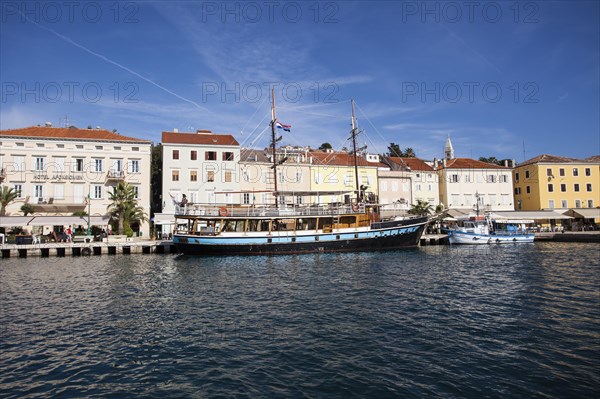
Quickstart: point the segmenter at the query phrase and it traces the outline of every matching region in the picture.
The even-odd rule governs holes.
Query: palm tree
[[[2,189],[0,191],[0,216],[6,216],[6,207],[13,201],[18,197],[18,192],[14,188],[10,188],[7,186],[2,186]]]
[[[421,200],[417,200],[417,203],[412,205],[411,209],[407,212],[411,214],[423,216],[431,214],[433,210],[433,206],[426,201]]]
[[[134,188],[126,182],[119,182],[109,194],[109,198],[112,202],[107,208],[111,215],[118,218],[118,234],[121,235],[123,234],[126,210],[131,207],[138,204],[137,203],[135,196]]]
[[[136,223],[140,224],[144,222],[149,221],[147,215],[142,207],[137,204],[137,200],[124,208],[123,217],[124,215],[124,229],[127,233],[127,230],[131,231],[131,225]]]

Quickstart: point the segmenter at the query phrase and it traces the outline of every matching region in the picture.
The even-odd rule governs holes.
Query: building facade
[[[7,214],[14,215],[21,214],[20,209],[26,202],[34,207],[34,215],[47,216],[68,216],[78,212],[85,212],[92,216],[105,216],[110,203],[109,194],[119,182],[127,182],[133,186],[139,204],[148,216],[150,211],[151,142],[122,135],[102,129],[55,128],[48,125],[0,131],[0,160],[3,184],[13,188],[18,192],[18,199],[7,206]],[[146,222],[140,226],[141,235],[148,237],[150,225]]]
[[[415,204],[420,200],[429,203],[434,208],[440,204],[439,189],[439,177],[434,167],[430,165],[423,160],[413,157],[387,157],[386,162],[393,170],[400,171],[404,171],[410,179],[410,205]]]
[[[229,204],[240,203],[239,192],[239,169],[240,151],[239,144],[232,135],[222,134],[215,134],[207,130],[199,130],[195,133],[162,132],[163,167],[162,172],[162,213],[174,215],[176,204],[180,202],[185,194],[189,203],[194,204]]]
[[[446,208],[473,211],[479,205],[480,211],[508,211],[514,209],[513,190],[511,171],[509,167],[491,164],[468,158],[456,158],[448,160],[443,159],[438,171],[440,183],[440,201]]]
[[[579,159],[543,154],[521,163],[513,170],[512,175],[514,182],[514,200],[517,210],[572,209],[591,208],[600,207],[600,157],[593,157],[586,159]]]

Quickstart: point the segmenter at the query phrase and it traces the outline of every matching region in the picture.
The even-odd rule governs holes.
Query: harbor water
[[[292,256],[195,258],[178,255],[128,255],[62,258],[0,259],[0,398],[131,398],[212,397],[411,398],[436,397],[459,398],[586,398],[600,395],[600,247],[596,244],[536,243],[498,246],[441,246],[377,253],[320,254]]]

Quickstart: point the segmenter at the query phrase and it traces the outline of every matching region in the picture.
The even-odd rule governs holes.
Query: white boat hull
[[[453,230],[448,230],[448,239],[450,244],[460,244],[481,245],[492,244],[515,243],[530,243],[534,241],[534,234],[507,234],[503,235],[470,233]]]

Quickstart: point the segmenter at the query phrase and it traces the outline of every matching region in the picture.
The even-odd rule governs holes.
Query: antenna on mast
[[[360,194],[361,192],[359,184],[359,180],[357,160],[357,141],[358,129],[356,125],[356,121],[354,107],[354,101],[355,100],[351,99],[352,113],[351,124],[352,128],[351,131],[351,135],[353,146],[353,153],[355,172],[355,184],[357,192],[357,203],[361,202],[360,201]]]
[[[272,103],[272,107],[271,111],[272,115],[271,126],[272,136],[271,145],[273,166],[272,164],[274,183],[274,188],[275,208],[278,208],[278,199],[277,176],[277,169],[276,148],[276,144],[278,140],[276,137],[275,131],[276,117],[274,95],[274,88],[273,86],[271,91]]]

